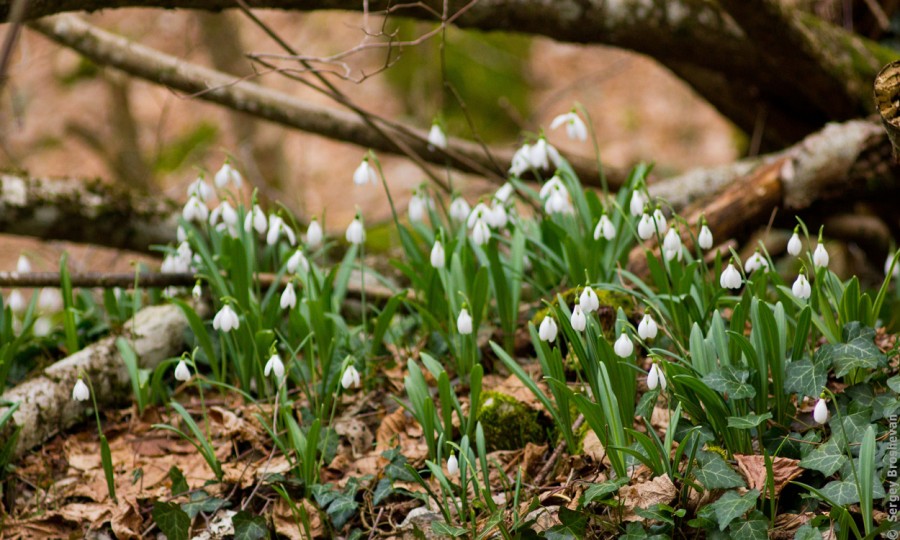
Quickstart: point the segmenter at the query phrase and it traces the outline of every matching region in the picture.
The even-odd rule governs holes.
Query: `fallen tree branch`
[[[110,336],[99,341],[43,370],[41,374],[5,392],[0,398],[0,402],[18,403],[19,407],[0,435],[0,440],[6,440],[16,428],[21,428],[12,458],[13,462],[26,451],[83,420],[89,411],[89,406],[73,402],[72,390],[81,373],[86,374],[90,379],[94,389],[98,407],[106,407],[126,401],[131,393],[129,374],[115,344],[117,336]],[[156,306],[143,309],[125,326],[125,336],[133,348],[143,368],[154,369],[162,360],[182,353],[187,322],[179,308],[175,306]],[[1,416],[6,408],[0,408]]]
[[[508,164],[512,161],[513,149],[490,149],[493,159],[486,156],[482,145],[451,137],[446,151],[428,149],[427,131],[395,122],[388,122],[369,112],[367,114],[384,126],[397,140],[386,138],[354,114],[309,103],[295,97],[228,74],[192,64],[100,29],[71,14],[31,22],[29,26],[62,45],[69,47],[99,64],[111,66],[129,74],[235,110],[290,127],[381,151],[404,154],[398,143],[406,146],[423,160],[439,165],[448,164],[458,170],[496,178],[506,178],[506,171],[497,169],[496,163]],[[576,156],[568,156],[579,177],[588,184],[601,185],[594,160]],[[620,185],[625,177],[613,171],[606,171],[612,187]]]

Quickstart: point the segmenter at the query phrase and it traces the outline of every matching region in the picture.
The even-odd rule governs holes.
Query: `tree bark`
[[[884,67],[875,79],[874,86],[874,95],[875,103],[883,125],[892,146],[894,161],[900,160],[900,62],[892,62]]]

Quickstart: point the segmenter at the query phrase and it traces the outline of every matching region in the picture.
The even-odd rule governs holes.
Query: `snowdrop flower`
[[[192,290],[192,297],[196,299],[200,299],[202,295],[202,288],[200,282],[198,281],[194,286]]]
[[[887,257],[885,262],[884,269],[885,277],[891,273],[891,265],[894,257],[894,253],[889,253]],[[896,277],[900,276],[900,262],[894,267],[892,275]]]
[[[486,220],[491,211],[490,207],[489,207],[483,202],[479,202],[471,212],[468,216],[466,221],[467,225],[470,229],[474,228],[477,221],[482,220]]]
[[[207,221],[209,215],[209,211],[205,204],[201,200],[196,197],[190,197],[183,209],[182,216],[186,221],[203,222]]]
[[[292,283],[288,283],[285,288],[280,298],[280,305],[281,309],[292,309],[296,306],[297,300],[296,294]]]
[[[811,286],[805,274],[799,274],[792,286],[792,292],[794,296],[800,299],[809,299],[811,295]]]
[[[306,243],[308,247],[315,248],[321,245],[324,236],[322,228],[315,217],[313,217],[307,229],[306,236]]]
[[[802,250],[802,243],[797,231],[796,227],[794,231],[788,242],[787,247],[787,252],[792,256],[799,256]]]
[[[713,245],[713,236],[710,230],[705,222],[704,222],[701,228],[700,232],[698,236],[698,245],[701,249],[706,250],[710,249]]]
[[[574,208],[570,200],[568,191],[563,187],[557,187],[547,199],[545,203],[545,211],[549,213],[560,213],[569,214],[574,213]]]
[[[571,325],[573,329],[580,332],[585,330],[586,326],[586,317],[580,305],[575,303],[570,320]]]
[[[509,170],[509,173],[514,176],[520,176],[531,168],[531,163],[530,159],[531,147],[529,144],[525,144],[520,148],[519,148],[513,156]]]
[[[593,234],[594,239],[598,240],[602,237],[609,241],[614,239],[616,235],[616,229],[609,217],[604,213],[598,222]]]
[[[817,402],[814,408],[813,415],[814,420],[819,424],[824,424],[827,422],[829,414],[826,400],[824,398],[820,398]]]
[[[476,222],[472,231],[472,239],[475,244],[480,246],[486,244],[490,240],[491,232],[487,224],[484,220],[480,219],[476,221]]]
[[[581,307],[587,314],[598,310],[600,306],[599,299],[594,291],[588,284],[581,293],[579,299],[579,303]]]
[[[455,196],[452,201],[449,208],[449,214],[452,219],[457,222],[463,222],[467,220],[471,212],[470,206],[462,196]]]
[[[259,205],[254,205],[250,212],[246,215],[244,223],[244,228],[246,232],[250,232],[251,228],[255,230],[260,235],[265,234],[268,227],[268,221],[266,216]]]
[[[645,340],[652,340],[658,335],[658,328],[657,324],[650,314],[645,314],[638,326],[638,335]]]
[[[296,244],[296,237],[293,231],[284,221],[281,217],[275,214],[269,216],[267,239],[266,239],[269,246],[275,245],[283,232],[292,247]]]
[[[359,213],[358,213],[347,229],[345,235],[347,242],[357,245],[364,243],[366,237],[366,233]]]
[[[539,193],[539,198],[545,199],[555,191],[560,188],[565,189],[565,186],[561,180],[558,175],[553,175],[548,181],[544,183]]]
[[[408,214],[410,222],[419,222],[423,220],[429,204],[429,198],[419,191],[415,191],[408,204]]]
[[[653,236],[654,228],[653,222],[651,218],[647,213],[643,213],[637,227],[638,235],[640,239],[644,240],[648,240]]]
[[[732,289],[737,289],[741,287],[742,283],[742,278],[740,274],[736,269],[733,264],[729,263],[729,264],[720,276],[720,284],[723,288]]]
[[[813,254],[813,262],[816,267],[824,268],[828,266],[829,262],[829,256],[825,248],[824,244],[820,239]]]
[[[499,202],[494,202],[488,212],[485,216],[485,220],[489,226],[498,229],[506,227],[508,220],[508,215],[505,206]]]
[[[623,331],[619,338],[616,341],[614,345],[614,351],[619,357],[626,358],[632,354],[634,350],[634,346],[632,342],[625,332]]]
[[[224,201],[212,211],[209,217],[209,223],[213,226],[217,225],[220,219],[226,225],[230,228],[236,227],[238,220],[238,214],[228,201]]]
[[[176,231],[176,236],[177,240],[179,243],[186,242],[188,237],[187,238],[187,233],[183,227],[179,225]]]
[[[368,183],[377,184],[378,179],[376,171],[369,163],[369,157],[365,156],[362,161],[353,174],[353,181],[355,185],[364,185]]]
[[[190,184],[187,190],[187,195],[190,197],[195,197],[202,201],[207,201],[212,195],[212,190],[202,177],[198,177],[195,181]]]
[[[655,361],[648,372],[647,381],[647,385],[650,390],[653,390],[659,387],[664,391],[668,385],[664,374]]]
[[[63,306],[62,299],[60,293],[57,289],[49,288],[45,288],[41,290],[38,299],[38,306],[41,311],[45,313],[55,313],[61,310]]]
[[[344,389],[349,389],[352,387],[359,388],[361,384],[361,380],[359,372],[357,370],[353,365],[349,365],[345,371],[341,379],[341,384]]]
[[[215,330],[227,333],[238,328],[239,326],[239,319],[237,314],[231,307],[230,305],[226,304],[219,311],[215,316],[213,320],[213,326]]]
[[[431,251],[430,256],[430,262],[432,267],[436,269],[443,268],[445,265],[445,251],[440,240],[436,240]]]
[[[553,119],[550,125],[550,129],[557,129],[560,125],[565,125],[568,138],[572,140],[586,141],[588,134],[586,125],[577,114],[574,110],[560,115]]]
[[[548,144],[545,138],[542,136],[531,147],[528,156],[528,160],[535,169],[542,170],[550,169],[550,159],[548,151]]]
[[[665,236],[663,243],[663,250],[665,259],[669,261],[676,257],[680,260],[682,256],[682,242],[679,234],[675,227],[669,229]]]
[[[264,376],[268,377],[270,374],[274,375],[276,379],[282,379],[285,373],[285,367],[279,355],[277,354],[273,354],[264,366]]]
[[[13,313],[20,314],[24,312],[26,308],[26,303],[24,297],[18,289],[14,289],[10,294],[8,298],[7,303]]]
[[[17,261],[16,271],[19,273],[31,273],[32,269],[29,259],[25,255],[20,255]]]
[[[437,123],[433,123],[430,129],[427,140],[428,140],[428,146],[429,150],[433,151],[435,147],[443,149],[446,149],[448,145],[447,137],[443,130]]]
[[[289,258],[286,264],[286,268],[289,273],[296,274],[298,269],[302,270],[304,273],[309,271],[309,263],[302,250],[298,249]]]
[[[667,222],[664,213],[658,208],[654,210],[652,217],[655,223],[656,229],[661,236],[665,235],[668,228]]]
[[[556,324],[554,319],[550,315],[546,315],[543,320],[539,328],[539,335],[540,339],[547,342],[551,342],[555,340],[557,336],[558,330],[557,324]]]
[[[190,371],[185,361],[181,359],[178,363],[174,372],[175,379],[182,382],[190,380],[191,375]]]
[[[459,469],[458,460],[455,455],[452,451],[447,461],[447,471],[450,476],[455,476],[459,473]]]
[[[630,212],[632,216],[640,216],[644,211],[646,205],[649,201],[642,191],[635,189],[632,194],[632,197],[630,203]]]
[[[758,269],[764,269],[764,270],[768,268],[768,262],[757,250],[745,263],[744,268],[746,273],[751,273]]]
[[[466,307],[463,307],[461,310],[457,320],[457,329],[460,335],[470,335],[473,331],[473,321]]]
[[[53,327],[51,320],[45,316],[41,316],[36,319],[33,325],[32,330],[33,334],[37,337],[44,337],[49,335]]]
[[[82,378],[79,377],[74,387],[72,392],[72,396],[73,400],[78,401],[87,401],[90,397],[90,391],[88,387],[84,382]]]
[[[226,187],[230,183],[237,189],[241,188],[243,181],[241,174],[226,161],[215,175],[214,180],[217,187],[221,189]]]
[[[493,197],[494,200],[499,202],[506,203],[514,192],[515,188],[510,182],[506,182],[496,191]]]

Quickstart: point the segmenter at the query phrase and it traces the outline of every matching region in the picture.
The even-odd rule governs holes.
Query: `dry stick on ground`
[[[494,160],[486,159],[481,145],[451,137],[447,152],[429,151],[427,140],[427,131],[381,119],[371,113],[365,113],[380,122],[397,137],[396,141],[386,138],[354,114],[313,104],[228,74],[192,64],[102,30],[74,16],[64,15],[32,22],[30,26],[53,40],[78,52],[99,64],[114,67],[134,76],[261,118],[294,128],[381,151],[401,153],[400,142],[424,160],[442,166],[447,164],[463,172],[505,174],[505,171],[496,171]],[[585,183],[600,185],[595,163],[590,159],[571,156],[572,166]],[[490,149],[497,162],[510,163],[514,152],[510,149]],[[611,185],[624,180],[623,174],[613,174]]]
[[[3,393],[0,402],[18,403],[19,407],[13,415],[11,420],[0,433],[0,440],[6,440],[16,428],[22,428],[11,460],[14,461],[26,451],[83,420],[90,409],[90,402],[78,403],[72,401],[72,390],[81,373],[91,379],[98,407],[105,407],[128,400],[131,390],[129,375],[116,346],[116,336],[109,336],[44,369],[41,374]],[[156,306],[143,309],[126,325],[124,337],[128,340],[139,359],[141,367],[152,369],[165,359],[181,353],[187,323],[180,309],[175,306]],[[1,416],[7,408],[0,408]]]

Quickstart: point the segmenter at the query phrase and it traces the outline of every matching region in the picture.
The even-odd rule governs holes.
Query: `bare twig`
[[[535,478],[533,485],[540,487],[546,478],[553,469],[560,455],[565,449],[567,441],[563,440],[558,443],[553,452]],[[572,432],[579,430],[585,419],[582,414],[579,414],[572,426]]]

